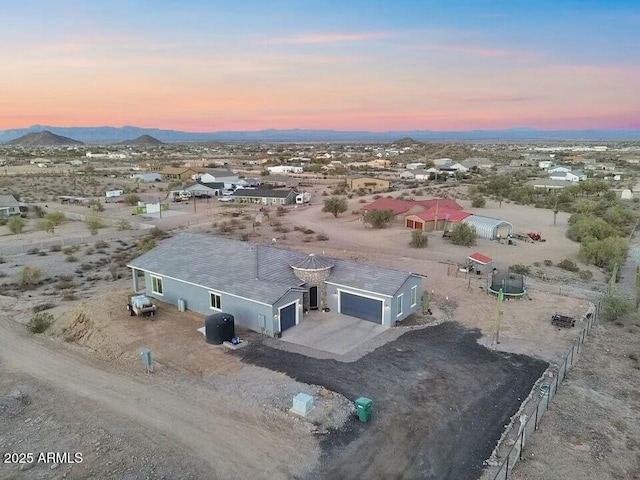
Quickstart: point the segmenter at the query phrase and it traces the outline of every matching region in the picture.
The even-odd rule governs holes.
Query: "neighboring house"
[[[279,337],[281,333],[305,320],[305,311],[329,309],[334,312],[390,327],[421,309],[422,278],[411,273],[277,248],[230,239],[183,232],[165,241],[160,245],[132,261],[127,267],[132,268],[134,292],[141,292],[172,305],[183,304],[185,308],[205,315],[220,312],[232,314],[237,324],[268,336]]]
[[[236,184],[240,181],[238,175],[229,170],[209,170],[203,173],[195,175],[192,179],[198,181],[202,183],[216,183],[220,182],[230,185],[226,188],[231,188],[231,184]]]
[[[469,170],[474,168],[481,169],[491,169],[494,165],[492,161],[488,158],[476,157],[472,157],[466,159],[460,163],[465,167],[469,169]]]
[[[265,205],[287,205],[295,203],[297,193],[293,190],[261,189],[246,189],[242,188],[235,191],[231,196],[235,201],[243,203],[257,203]]]
[[[448,158],[439,158],[441,159],[436,159],[432,160],[433,165],[436,167],[444,167],[450,165],[451,165],[455,162],[452,159]]]
[[[557,190],[565,188],[570,184],[564,180],[540,179],[534,179],[526,183],[536,189],[541,189],[548,191]]]
[[[163,178],[169,180],[179,180],[186,181],[190,179],[195,175],[202,173],[202,169],[195,168],[189,167],[164,167],[160,172]]]
[[[571,171],[571,167],[559,165],[557,166],[553,166],[548,168],[547,171],[549,174],[570,172]]]
[[[540,169],[547,170],[552,167],[553,163],[553,161],[551,160],[542,160],[538,162],[538,166]]]
[[[413,215],[409,215],[405,217],[405,226],[408,228],[426,231],[443,231],[449,229],[453,223],[458,223],[470,215],[469,213],[459,210],[435,206],[421,213]]]
[[[581,171],[571,171],[567,172],[554,172],[548,177],[552,180],[562,180],[568,182],[577,182],[587,179],[586,174]]]
[[[133,174],[132,173],[131,178],[136,179],[142,182],[152,182],[161,181],[163,176],[159,173],[152,172],[154,173],[139,173]]]
[[[605,171],[615,171],[617,167],[614,163],[599,163],[594,165],[594,170]]]
[[[406,163],[406,168],[410,170],[423,169],[425,169],[426,165],[425,163],[408,163],[407,165]]]
[[[444,208],[454,210],[462,210],[463,207],[458,204],[455,200],[448,198],[414,201],[410,201],[388,198],[379,198],[373,202],[364,206],[362,210],[364,213],[375,210],[392,210],[395,220],[402,221],[406,226],[405,218],[411,215],[421,214],[427,210],[434,208]]]
[[[185,191],[192,193],[196,197],[213,197],[222,196],[225,189],[225,184],[222,182],[211,182],[207,183],[201,182],[197,182],[185,186],[180,190]]]
[[[518,168],[521,167],[534,167],[538,164],[536,160],[528,159],[515,159],[517,160],[512,160],[509,165],[509,166]]]
[[[470,169],[460,163],[455,163],[447,167],[448,168],[454,171],[464,173],[469,171]]]
[[[255,187],[259,186],[263,184],[262,180],[254,178],[246,178],[238,180],[237,184],[240,186],[245,187]]]
[[[20,214],[20,202],[18,202],[12,194],[5,194],[0,196],[0,217],[6,217]]]
[[[361,176],[353,176],[347,178],[347,184],[350,189],[355,190],[359,190],[361,189],[370,192],[376,192],[385,191],[389,190],[390,186],[390,181],[382,179],[373,177]]]
[[[271,173],[277,173],[281,174],[292,173],[303,173],[303,166],[287,165],[281,165],[277,166],[271,166],[266,169]]]
[[[399,176],[401,179],[414,180],[416,176],[416,172],[421,171],[423,170],[405,170],[400,173]]]

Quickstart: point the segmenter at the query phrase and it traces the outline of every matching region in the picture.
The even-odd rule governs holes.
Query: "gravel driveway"
[[[254,344],[239,352],[243,361],[283,372],[301,382],[322,385],[351,399],[363,396],[373,398],[375,415],[370,423],[362,424],[353,419],[346,428],[325,437],[321,465],[309,478],[339,478],[343,479],[380,478],[472,479],[480,477],[483,461],[488,458],[508,423],[536,381],[546,369],[547,363],[525,356],[493,351],[478,344],[479,331],[467,329],[454,321],[407,333],[353,363],[343,363],[333,360],[322,360],[273,348],[261,343]]]

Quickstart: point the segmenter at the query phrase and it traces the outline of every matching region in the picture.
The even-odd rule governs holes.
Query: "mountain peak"
[[[48,130],[43,130],[39,132],[28,133],[7,143],[10,145],[33,146],[54,146],[77,145],[82,145],[83,143],[68,137],[57,135]]]

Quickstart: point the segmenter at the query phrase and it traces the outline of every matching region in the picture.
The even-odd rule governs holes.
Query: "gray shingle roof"
[[[20,205],[20,203],[16,200],[14,196],[10,194],[6,194],[4,195],[0,195],[0,207],[16,207]]]
[[[275,302],[291,288],[300,286],[304,283],[295,275],[291,266],[308,260],[309,255],[276,247],[205,235],[183,232],[165,241],[157,247],[130,262],[129,266],[192,283],[209,288],[270,304]],[[342,260],[319,257],[324,262],[334,262],[328,282],[389,296],[393,296],[412,273]]]
[[[291,190],[260,189],[237,189],[233,194],[233,196],[240,197],[256,197],[283,198],[287,198],[291,194]]]

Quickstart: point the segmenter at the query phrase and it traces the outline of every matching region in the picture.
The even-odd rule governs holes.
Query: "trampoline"
[[[525,279],[523,275],[510,272],[505,273],[497,273],[490,276],[488,287],[489,291],[495,294],[499,293],[500,289],[502,289],[504,296],[517,297],[525,295],[526,293]]]

